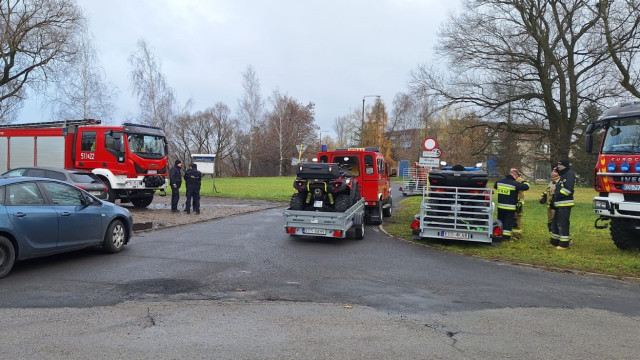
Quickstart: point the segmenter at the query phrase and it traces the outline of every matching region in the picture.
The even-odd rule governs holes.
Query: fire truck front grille
[[[640,203],[640,194],[631,194],[625,193],[624,196],[624,201],[627,202],[633,202]]]

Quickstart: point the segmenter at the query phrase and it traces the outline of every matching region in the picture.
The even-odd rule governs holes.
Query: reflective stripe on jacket
[[[575,174],[573,170],[569,168],[565,168],[564,170],[559,171],[560,176],[560,180],[557,182],[554,194],[553,200],[556,207],[571,207],[575,205],[574,200],[574,196]]]
[[[494,185],[494,189],[497,189],[498,199],[498,203],[497,205],[498,209],[509,210],[515,211],[518,200],[518,191],[525,191],[529,189],[529,185],[526,183],[521,183],[516,181],[511,175],[507,175],[506,177],[498,181]]]

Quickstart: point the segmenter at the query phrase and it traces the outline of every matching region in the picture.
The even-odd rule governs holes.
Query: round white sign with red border
[[[435,138],[426,138],[423,143],[423,146],[425,150],[430,151],[436,148],[437,146],[437,142]]]

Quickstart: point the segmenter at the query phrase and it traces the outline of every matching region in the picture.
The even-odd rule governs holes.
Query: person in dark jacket
[[[177,208],[179,201],[179,190],[181,186],[182,180],[182,175],[181,171],[182,163],[180,160],[175,160],[174,167],[170,171],[169,181],[172,193],[171,202],[171,212],[178,212]]]
[[[198,170],[196,164],[191,164],[186,172],[184,177],[186,184],[186,201],[185,210],[188,215],[190,212],[191,205],[193,205],[193,209],[196,214],[200,214],[200,192],[202,173]]]
[[[571,242],[570,229],[570,216],[571,210],[574,205],[574,195],[575,175],[574,171],[570,168],[569,159],[564,158],[558,161],[558,173],[561,177],[556,184],[551,206],[555,208],[555,212],[551,227],[551,236],[550,243],[555,246],[558,250],[568,249]]]
[[[510,240],[512,235],[512,230],[514,225],[516,208],[518,200],[518,192],[529,190],[529,185],[525,182],[519,182],[515,180],[519,175],[517,169],[512,168],[507,176],[494,184],[494,188],[497,189],[498,199],[498,203],[497,207],[498,219],[503,223],[503,240]]]

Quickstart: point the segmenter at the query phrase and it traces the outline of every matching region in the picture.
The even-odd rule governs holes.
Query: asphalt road
[[[9,276],[0,281],[0,350],[6,359],[144,359],[148,358],[175,359],[301,359],[507,359],[637,359],[640,352],[637,336],[640,332],[640,284],[609,279],[552,272],[460,256],[390,238],[373,226],[367,226],[364,240],[327,240],[323,238],[292,238],[284,234],[281,208],[242,216],[137,234],[123,252],[111,256],[89,250],[18,263]]]

